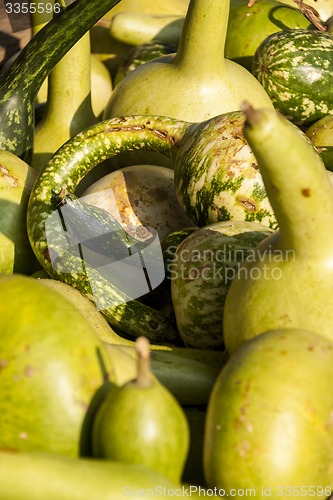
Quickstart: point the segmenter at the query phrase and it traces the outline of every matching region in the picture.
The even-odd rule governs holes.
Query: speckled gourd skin
[[[175,251],[173,260],[170,266],[172,300],[178,329],[181,337],[187,346],[208,349],[223,349],[224,345],[222,323],[225,298],[231,282],[236,274],[240,261],[245,259],[262,240],[273,232],[266,227],[256,222],[234,221],[216,223],[200,228],[185,238]]]
[[[333,99],[331,90],[333,85],[333,37],[331,33],[314,29],[295,29],[274,33],[265,39],[257,49],[253,59],[252,72],[265,89],[276,109],[293,122],[300,126],[308,126],[323,117],[333,112]]]
[[[261,175],[254,155],[243,134],[243,128],[245,117],[241,111],[234,111],[189,127],[181,143],[174,161],[175,181],[175,188],[179,201],[191,218],[201,227],[214,222],[240,220],[260,223],[272,229],[277,229],[276,219],[264,188]]]

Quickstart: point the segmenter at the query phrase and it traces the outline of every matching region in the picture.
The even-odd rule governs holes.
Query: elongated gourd
[[[0,480],[2,485],[1,494],[7,500],[38,500],[42,499],[57,500],[79,499],[84,500],[94,498],[101,500],[117,500],[127,496],[133,500],[141,500],[144,492],[145,498],[156,499],[156,492],[170,492],[170,496],[176,492],[178,497],[188,497],[189,487],[183,489],[181,485],[173,482],[148,468],[143,466],[110,461],[84,458],[76,459],[70,459],[48,454],[34,453],[13,453],[9,451],[0,451]],[[194,500],[198,500],[202,497],[192,489],[191,496]]]
[[[102,0],[98,2],[92,2],[88,0],[77,0],[44,26],[28,43],[5,73],[0,77],[0,148],[8,150],[29,163],[32,155],[34,126],[34,108],[36,96],[43,82],[53,68],[74,44],[108,11],[120,0]]]
[[[222,113],[237,110],[245,97],[255,105],[270,107],[271,102],[263,88],[255,79],[252,74],[239,65],[225,58],[224,53],[229,11],[229,0],[191,0],[176,55],[161,57],[137,68],[125,77],[115,88],[105,109],[104,118],[138,114],[156,114],[196,122],[204,120]]]
[[[332,252],[331,228],[333,217],[333,189],[326,169],[319,155],[303,132],[285,118],[275,111],[264,109],[254,109],[246,104],[244,108],[247,117],[244,133],[257,159],[266,189],[280,228],[260,244],[251,260],[244,262],[232,283],[226,298],[224,313],[224,337],[227,350],[232,353],[246,340],[256,336],[267,330],[288,327],[309,329],[331,339],[333,338]]]

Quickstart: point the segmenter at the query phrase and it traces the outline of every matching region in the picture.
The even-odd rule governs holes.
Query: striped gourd
[[[332,33],[314,30],[299,29],[279,32],[272,34],[263,41],[255,53],[252,70],[253,74],[263,86],[270,97],[276,109],[289,119],[298,125],[308,125],[333,112],[333,37]]]

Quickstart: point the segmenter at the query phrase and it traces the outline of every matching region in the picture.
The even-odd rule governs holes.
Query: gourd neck
[[[192,72],[194,67],[196,72],[209,75],[212,69],[216,73],[216,69],[224,66],[224,54],[229,14],[230,0],[191,0],[188,9],[184,23],[176,55],[174,59],[174,64],[182,67],[182,70],[187,69]]]
[[[330,239],[330,230],[333,218],[333,188],[329,179],[329,175],[320,157],[303,133],[287,120],[271,110],[255,110],[251,117],[247,113],[248,123],[245,127],[245,135],[257,159],[268,196],[278,222],[279,230],[278,247],[284,251],[293,249],[298,257],[313,258],[321,258],[332,255],[332,243]]]

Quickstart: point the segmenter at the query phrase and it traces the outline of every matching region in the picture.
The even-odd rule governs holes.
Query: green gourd
[[[0,448],[19,451],[38,451],[76,457],[86,450],[89,442],[88,430],[91,415],[102,393],[114,379],[112,366],[103,344],[97,337],[93,326],[63,295],[45,285],[43,281],[26,276],[16,274],[11,276],[1,275],[0,280],[0,300],[1,332],[0,341],[1,363],[0,392]]]
[[[190,489],[179,484],[172,482],[148,468],[137,464],[128,464],[112,461],[82,458],[67,458],[39,453],[17,453],[1,450],[0,455],[0,466],[1,498],[8,500],[39,500],[43,499],[54,500],[90,500],[94,498],[101,500],[117,500],[127,497],[133,500],[142,500],[142,498],[156,499],[156,496],[172,496],[177,494],[177,498],[188,498]],[[200,500],[202,495],[192,489],[190,497],[194,500]],[[217,495],[210,495],[213,499]]]
[[[229,11],[229,0],[191,0],[180,39],[176,55],[164,56],[139,67],[126,76],[114,89],[104,113],[104,118],[140,114],[162,115],[188,121],[199,122],[222,113],[238,110],[241,102],[245,97],[255,105],[272,107],[271,102],[263,88],[249,72],[239,65],[225,58],[224,53]]]
[[[333,83],[333,36],[330,32],[313,29],[291,29],[271,34],[261,43],[254,54],[252,72],[265,89],[276,109],[294,123],[301,127],[307,127],[316,121],[333,112],[333,100],[331,90]]]
[[[32,155],[34,127],[34,107],[37,94],[43,82],[53,68],[67,52],[90,28],[99,19],[115,5],[120,1],[118,0],[102,0],[98,2],[92,2],[88,0],[77,0],[57,15],[40,30],[28,43],[5,73],[1,75],[0,82],[0,148],[10,151],[29,163]]]
[[[138,361],[137,375],[135,379],[120,387],[115,387],[109,392],[98,410],[93,424],[92,437],[92,444],[93,456],[128,463],[142,464],[163,475],[176,483],[180,482],[188,452],[189,442],[189,431],[187,419],[180,405],[166,388],[152,378],[150,367],[150,353],[148,340],[144,337],[139,337],[136,342]]]
[[[284,328],[306,328],[333,340],[332,252],[332,243],[330,239],[330,229],[333,217],[333,188],[327,171],[319,155],[309,140],[301,130],[275,111],[262,109],[254,109],[248,105],[243,105],[247,118],[244,129],[244,133],[257,159],[266,189],[279,225],[279,230],[259,244],[251,260],[244,261],[230,287],[225,301],[223,327],[225,344],[229,353],[236,351],[243,342],[269,329]]]
[[[0,262],[0,273],[12,274],[13,272],[28,274],[34,271],[37,263],[30,244],[27,233],[26,220],[26,212],[29,198],[32,188],[37,176],[36,171],[25,162],[9,151],[0,150]]]
[[[225,51],[225,56],[245,67],[251,72],[253,57],[257,49],[263,40],[273,33],[290,29],[307,28],[311,28],[311,23],[301,12],[296,5],[290,6],[283,4],[278,0],[258,0],[251,2],[244,0],[231,0],[230,7],[230,11]]]
[[[333,115],[331,114],[318,120],[314,123],[306,130],[305,129],[305,134],[309,137],[311,141],[316,147],[321,157],[324,162],[326,167],[329,171],[333,171]]]
[[[209,349],[223,349],[224,345],[222,324],[224,301],[231,283],[237,272],[240,262],[250,255],[258,243],[273,232],[266,227],[256,222],[235,221],[231,222],[219,222],[202,227],[184,239],[176,249],[170,268],[170,274],[172,301],[179,333],[185,345],[191,347]]]
[[[48,78],[47,103],[43,118],[35,129],[31,164],[36,171],[40,172],[51,157],[59,148],[62,144],[85,128],[98,121],[93,112],[91,98],[90,34],[86,33],[65,55],[52,70]]]
[[[233,496],[233,491],[242,491],[255,498],[280,498],[284,500],[293,497],[324,499],[330,497],[333,485],[332,476],[333,465],[332,426],[333,397],[330,388],[333,375],[333,341],[309,330],[282,328],[267,331],[243,344],[222,369],[212,391],[206,414],[204,445],[204,468],[206,482],[210,488],[224,489],[226,497]],[[262,304],[257,304],[258,311]]]
[[[175,175],[177,196],[191,219],[201,226],[219,220],[238,220],[257,221],[274,228],[276,221],[263,186],[262,180],[256,164],[256,160],[242,133],[244,114],[239,110],[197,124],[151,115],[117,118],[100,122],[84,130],[65,143],[53,156],[37,179],[29,200],[27,219],[29,240],[35,254],[41,265],[51,277],[72,285],[99,305],[100,310],[110,324],[130,337],[147,336],[151,342],[158,343],[178,336],[171,323],[165,314],[145,305],[131,297],[112,282],[101,275],[97,268],[88,265],[73,246],[69,249],[64,239],[66,233],[55,215],[59,207],[59,195],[66,185],[66,190],[74,195],[80,183],[99,163],[120,153],[140,150],[155,151],[175,160]],[[95,210],[89,210],[91,227],[96,227]],[[89,217],[84,208],[82,217]],[[154,265],[158,264],[158,259],[153,259]]]

